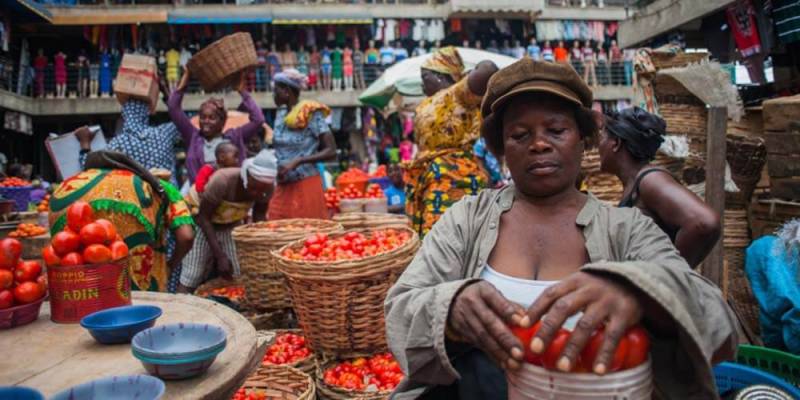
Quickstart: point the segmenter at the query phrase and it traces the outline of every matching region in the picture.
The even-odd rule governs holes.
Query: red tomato
[[[61,266],[78,266],[84,264],[84,260],[80,253],[72,252],[67,254],[61,258]]]
[[[92,264],[106,263],[112,260],[112,251],[107,246],[100,244],[90,244],[84,249],[83,254],[83,258],[87,263]]]
[[[88,246],[94,244],[104,244],[107,239],[107,231],[105,227],[95,222],[93,222],[84,226],[80,231],[80,236],[81,242],[84,246]]]
[[[30,303],[35,301],[44,296],[45,291],[43,286],[35,282],[23,282],[16,286],[13,291],[14,299],[18,302],[24,304]]]
[[[5,269],[13,269],[17,264],[22,251],[22,246],[18,239],[6,238],[0,241],[0,268]]]
[[[110,247],[112,255],[112,260],[116,261],[122,259],[128,255],[129,249],[125,242],[121,240],[117,240],[112,242]]]
[[[117,235],[117,231],[114,225],[109,220],[105,219],[98,219],[94,222],[104,227],[106,231],[106,240],[104,244],[108,245],[115,240]]]
[[[550,344],[541,356],[542,362],[542,366],[547,369],[556,370],[558,361],[564,348],[568,342],[570,337],[570,332],[562,328],[556,334]]]
[[[77,251],[80,246],[80,237],[73,232],[64,230],[56,234],[51,240],[51,244],[57,255],[64,257],[69,253]]]
[[[6,309],[12,307],[14,304],[14,296],[11,290],[5,289],[0,291],[0,309]]]
[[[529,328],[523,328],[516,326],[511,326],[512,333],[521,341],[524,352],[524,361],[536,365],[541,365],[542,363],[541,356],[534,353],[530,348],[530,343],[537,332],[542,322],[538,322]]]
[[[67,224],[73,232],[79,232],[86,225],[95,220],[91,206],[86,201],[77,201],[68,207],[67,212]]]
[[[42,249],[42,256],[47,266],[56,266],[60,265],[60,259],[52,245],[48,245]]]
[[[595,331],[584,348],[581,354],[581,361],[586,369],[590,371],[593,371],[595,361],[604,340],[604,328],[600,327]],[[626,338],[624,336],[620,341],[615,351],[611,362],[611,366],[607,366],[607,371],[611,372],[620,370],[622,368],[628,353],[629,344]]]
[[[641,326],[636,326],[629,329],[625,336],[629,345],[628,352],[623,365],[623,369],[633,368],[645,362],[648,358],[650,346],[650,341],[648,333]]]
[[[14,274],[9,270],[4,269],[0,269],[0,290],[11,288],[14,282]]]
[[[18,283],[31,281],[35,281],[37,277],[41,274],[42,268],[38,261],[20,261],[20,262],[14,272],[15,279]]]

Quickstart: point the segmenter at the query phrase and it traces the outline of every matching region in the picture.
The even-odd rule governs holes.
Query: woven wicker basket
[[[745,249],[740,247],[725,247],[724,252],[728,269],[727,297],[729,303],[745,327],[747,332],[751,332],[760,336],[759,309],[758,304],[744,270],[745,253]]]
[[[208,281],[201,285],[194,291],[194,295],[201,297],[208,298],[214,301],[217,301],[230,306],[238,310],[242,309],[242,304],[243,298],[233,298],[221,295],[211,293],[212,290],[220,288],[238,286],[245,287],[240,278],[236,278],[233,280],[228,280],[220,277]]]
[[[195,54],[187,63],[187,67],[194,78],[198,79],[202,87],[207,91],[216,91],[236,83],[243,71],[258,64],[257,56],[251,34],[244,32],[228,35],[216,41]]]
[[[285,309],[291,307],[291,301],[283,274],[278,271],[271,251],[316,232],[329,233],[340,232],[345,229],[338,223],[327,220],[307,219],[286,219],[281,220],[249,224],[237,227],[233,231],[232,235],[235,242],[242,275],[246,290],[245,305],[249,308],[260,311],[268,311]],[[295,229],[301,226],[308,229]]]
[[[291,364],[286,364],[291,367],[295,368],[312,376],[315,372],[316,366],[316,362],[313,353],[308,356]],[[298,329],[274,329],[276,330],[259,331],[259,333],[267,338],[267,348],[273,345],[280,334],[291,333],[303,336],[302,330]]]
[[[659,106],[659,112],[661,116],[667,124],[667,132],[671,134],[683,134],[691,137],[694,136],[706,137],[708,112],[705,106],[689,104],[669,103],[661,103]]]
[[[266,400],[315,400],[316,390],[313,378],[308,374],[297,369],[285,365],[277,366],[260,366],[256,372],[249,376],[242,387],[246,390],[250,390],[266,394]]]
[[[333,360],[318,360],[316,372],[316,385],[319,398],[326,400],[381,400],[389,398],[391,391],[382,391],[370,392],[350,390],[326,384],[323,378],[325,371],[337,362]]]
[[[651,52],[650,57],[656,69],[663,69],[677,67],[682,67],[692,63],[696,63],[708,59],[710,53],[701,52],[691,53],[681,52],[677,53],[659,52]]]
[[[278,310],[266,312],[262,312],[247,310],[241,312],[242,315],[253,325],[256,330],[264,331],[278,329],[287,329],[297,327],[290,309],[284,309],[282,310]]]
[[[761,178],[761,172],[766,162],[767,154],[766,147],[762,138],[736,135],[729,135],[727,139],[727,150],[726,158],[731,170],[731,177],[740,190],[737,201],[748,205],[756,186]]]
[[[404,215],[377,213],[343,213],[334,215],[333,220],[341,224],[346,230],[350,230],[354,229],[359,230],[379,228],[402,228],[410,226],[410,219]]]
[[[409,228],[402,228],[411,235],[408,241],[394,250],[381,254],[356,260],[345,260],[333,262],[311,262],[290,260],[280,256],[283,249],[302,245],[300,240],[273,252],[278,262],[278,269],[286,275],[298,323],[317,356],[342,357],[346,358],[368,355],[388,350],[385,338],[384,301],[388,291],[413,258],[419,246],[419,237]],[[341,235],[331,235],[335,238]]]
[[[726,248],[747,248],[750,244],[749,224],[748,222],[746,209],[726,209],[724,212],[724,223],[723,246]]]

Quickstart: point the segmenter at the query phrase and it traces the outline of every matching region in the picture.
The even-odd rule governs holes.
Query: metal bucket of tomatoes
[[[77,323],[86,315],[105,309],[127,305],[131,305],[131,286],[126,259],[118,261],[100,264],[69,266],[61,266],[48,268],[48,278],[51,308],[51,320],[57,323]]]
[[[52,321],[59,323],[77,323],[83,317],[99,310],[131,304],[131,285],[128,268],[128,247],[117,232],[113,223],[105,219],[95,219],[90,205],[82,201],[78,201],[69,206],[66,215],[66,226],[52,236],[51,243],[42,249],[42,256],[48,267],[48,276]]]

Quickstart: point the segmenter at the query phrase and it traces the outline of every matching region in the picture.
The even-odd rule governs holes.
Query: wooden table
[[[106,345],[97,343],[87,331],[78,324],[57,324],[50,321],[49,302],[44,302],[39,319],[30,324],[0,332],[0,385],[19,385],[33,387],[49,397],[60,391],[81,383],[107,376],[118,375],[147,374],[141,363],[131,355],[130,344]],[[193,296],[146,292],[133,292],[133,304],[149,304],[161,307],[164,314],[157,320],[156,325],[183,322],[208,323],[220,326],[227,331],[227,346],[206,373],[192,379],[177,381],[166,381],[165,399],[229,399],[259,363],[265,351],[266,342],[258,339],[255,329],[244,317],[224,305]]]

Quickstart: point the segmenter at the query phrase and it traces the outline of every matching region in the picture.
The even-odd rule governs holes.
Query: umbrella
[[[404,60],[390,67],[359,96],[359,101],[364,104],[383,109],[391,100],[396,93],[406,96],[423,96],[420,66],[432,55],[427,54]],[[503,68],[518,60],[514,58],[481,50],[458,47],[457,49],[465,65],[465,70],[470,70],[481,61],[488,60],[494,62],[499,68]]]

